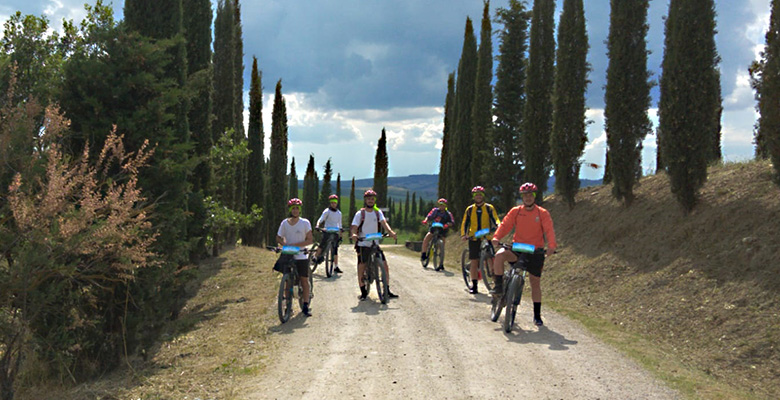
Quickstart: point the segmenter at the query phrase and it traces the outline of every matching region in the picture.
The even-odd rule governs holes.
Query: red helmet
[[[519,189],[519,193],[523,194],[524,193],[533,193],[538,191],[538,189],[536,185],[532,183],[528,182],[522,184]]]
[[[333,194],[329,196],[329,200],[332,201],[336,201],[338,200],[338,196],[334,194]]]
[[[479,192],[484,193],[485,191],[484,187],[480,186],[476,186],[472,188],[471,191],[472,194],[477,193]]]
[[[371,189],[369,189],[364,192],[364,198],[367,197],[376,197],[377,195],[377,193]]]
[[[439,203],[448,204],[447,200],[444,198],[440,198],[437,202]]]
[[[296,206],[300,206],[302,205],[302,201],[300,199],[296,198],[289,199],[287,203],[288,207]]]

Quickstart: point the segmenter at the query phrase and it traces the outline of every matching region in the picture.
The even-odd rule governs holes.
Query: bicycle
[[[357,241],[362,241],[371,240],[370,253],[369,258],[365,265],[363,276],[361,279],[363,286],[368,290],[375,281],[377,294],[382,304],[386,304],[388,299],[388,277],[384,267],[382,267],[382,255],[377,241],[389,236],[378,232],[359,237]]]
[[[481,278],[485,286],[488,291],[493,289],[493,283],[491,279],[492,273],[489,261],[493,259],[495,255],[495,251],[486,236],[491,232],[491,228],[485,228],[478,231],[472,236],[468,238],[469,240],[476,239],[481,239],[478,268],[478,274]],[[465,284],[470,292],[473,288],[473,283],[470,276],[470,266],[469,251],[468,248],[463,250],[461,257],[462,272]]]
[[[505,317],[502,325],[505,332],[510,333],[513,327],[518,306],[519,306],[527,273],[526,260],[526,254],[545,254],[545,248],[537,248],[533,245],[521,243],[514,243],[510,246],[502,243],[501,247],[512,251],[518,255],[518,260],[509,264],[510,268],[504,272],[504,284],[503,291],[500,296],[495,296],[492,301],[491,314],[491,320],[496,323],[504,306],[506,306]]]
[[[326,277],[330,278],[333,274],[334,263],[333,262],[335,255],[336,246],[333,237],[335,235],[339,235],[338,242],[342,240],[340,233],[344,231],[344,229],[335,227],[323,228],[314,228],[318,231],[325,235],[329,235],[330,237],[327,241],[322,253],[324,260],[326,273]],[[316,250],[319,245],[315,242],[309,250],[309,254],[310,264],[313,265],[312,272],[314,272],[318,265],[315,258]]]
[[[289,320],[292,313],[292,304],[296,296],[301,310],[303,307],[303,289],[300,284],[300,279],[297,269],[294,264],[295,260],[293,256],[299,254],[308,254],[309,250],[305,248],[301,248],[294,246],[272,247],[267,245],[267,249],[283,255],[287,256],[285,260],[281,260],[281,271],[276,270],[282,273],[277,299],[278,307],[278,315],[282,324]],[[309,302],[310,306],[314,296],[313,291],[313,280],[311,270],[308,277],[309,283]]]
[[[426,269],[430,260],[433,259],[435,268],[443,264],[444,256],[444,252],[443,231],[445,228],[443,224],[438,222],[433,222],[430,228],[439,228],[432,231],[432,236],[427,253],[427,257],[423,260],[421,260],[422,267]]]

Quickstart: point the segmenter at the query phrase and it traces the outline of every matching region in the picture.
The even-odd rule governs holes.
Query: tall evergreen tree
[[[235,17],[234,26],[235,31],[234,42],[235,47],[234,56],[234,88],[235,92],[234,97],[234,105],[235,120],[234,132],[237,143],[247,140],[245,133],[244,122],[244,105],[243,96],[244,84],[243,41],[240,4],[239,0],[234,0],[234,6]],[[246,192],[248,163],[244,162],[237,165],[236,182],[236,192],[235,209],[242,212],[246,212]]]
[[[282,84],[280,79],[276,85],[272,116],[271,147],[269,165],[269,182],[274,183],[284,182],[287,175],[287,125],[286,106],[285,101],[282,95]],[[286,214],[286,190],[269,190],[267,197],[267,203],[263,210],[267,210],[265,216],[269,221],[269,228],[277,226]],[[276,229],[268,229],[266,243],[275,243]]]
[[[333,194],[332,183],[331,185],[332,175],[332,170],[331,159],[329,158],[324,167],[323,184],[320,193],[319,208],[327,208],[329,205],[329,196]]]
[[[213,16],[210,0],[183,0],[184,20],[190,91],[192,96],[188,118],[194,149],[195,156],[200,158],[197,166],[194,171],[192,180],[194,193],[199,191],[209,195],[209,186],[211,178],[211,171],[208,155],[213,144],[211,129],[212,100],[213,94],[211,61],[212,55],[211,47],[212,41],[212,32],[211,28]]]
[[[257,65],[257,59],[253,56],[253,61],[250,86],[250,112],[248,128],[248,147],[251,152],[247,164],[247,203],[250,209],[252,205],[263,206],[265,193],[264,188],[264,135],[262,117],[262,76]],[[248,243],[252,245],[260,245],[261,237],[260,226],[251,230],[248,237]]]
[[[299,198],[299,185],[296,167],[295,162],[294,156],[291,162],[288,183],[287,198]]]
[[[356,204],[355,185],[355,179],[353,175],[351,184],[349,208],[348,214],[346,217],[347,223],[350,224],[354,215],[356,214],[357,210]]]
[[[556,180],[556,190],[567,202],[570,208],[574,207],[575,195],[579,188],[580,157],[583,153],[587,138],[585,127],[585,94],[588,82],[587,76],[590,68],[587,62],[587,52],[589,47],[586,29],[585,17],[582,0],[564,0],[558,35],[557,65],[555,77],[553,127],[551,139],[551,150]]]
[[[760,115],[756,127],[755,135],[756,153],[758,158],[771,158],[775,171],[775,182],[780,184],[780,115],[777,111],[780,100],[780,0],[772,0],[770,22],[765,38],[766,42],[765,48],[761,53],[761,59],[753,63],[751,67],[752,84],[757,102],[756,108]]]
[[[419,214],[419,210],[418,209],[417,204],[416,192],[413,192],[412,197],[411,205],[412,225],[413,223],[414,216],[415,216]]]
[[[647,69],[647,57],[646,38],[648,30],[647,15],[650,0],[611,0],[610,30],[607,43],[609,62],[605,95],[605,129],[607,136],[607,162],[605,166],[605,177],[614,181],[612,192],[616,199],[625,201],[626,206],[630,206],[634,198],[633,188],[637,181],[637,169],[641,167],[642,142],[651,130],[651,124],[647,114],[650,103],[650,90],[649,73]]]
[[[169,242],[170,246],[181,247],[184,241],[189,241],[187,230],[188,226],[188,219],[189,190],[187,184],[187,178],[191,172],[188,165],[190,135],[187,116],[189,109],[188,97],[184,93],[187,80],[187,58],[184,34],[182,0],[162,2],[151,0],[127,0],[124,6],[125,24],[128,29],[149,38],[154,42],[159,44],[170,39],[173,43],[167,49],[171,57],[171,62],[166,69],[158,72],[158,79],[169,79],[177,84],[178,91],[166,94],[175,98],[177,103],[168,111],[174,116],[162,124],[172,128],[174,139],[162,148],[158,148],[156,152],[165,154],[167,159],[159,176],[159,194],[165,193],[163,204],[157,211],[165,221],[159,225],[171,230],[160,233],[160,237]],[[182,253],[172,247],[166,249],[166,254],[180,254],[178,262],[183,263],[186,259]],[[166,154],[165,150],[171,151]]]
[[[310,220],[314,217],[319,204],[318,187],[318,179],[316,173],[314,156],[310,155],[309,161],[305,173],[304,179],[302,216]]]
[[[464,37],[464,41],[457,76],[455,98],[455,124],[452,137],[452,151],[448,151],[451,170],[447,173],[452,179],[453,186],[450,194],[451,209],[455,211],[465,208],[470,201],[470,189],[474,184],[472,174],[473,167],[471,158],[472,154],[472,110],[475,98],[476,79],[478,58],[477,53],[477,46],[471,19],[467,17]]]
[[[523,147],[524,165],[524,180],[535,183],[539,190],[537,194],[537,203],[542,204],[543,194],[547,189],[547,182],[551,168],[550,141],[553,109],[551,94],[553,93],[555,66],[554,16],[555,0],[535,0],[532,12],[527,82],[526,87],[527,92],[524,115],[524,124],[521,142]]]
[[[402,219],[403,223],[405,227],[409,227],[410,226],[409,222],[410,210],[410,194],[408,190],[406,193],[406,198],[403,206]]]
[[[493,62],[492,29],[489,11],[489,0],[485,0],[483,6],[483,14],[481,24],[480,42],[478,52],[475,86],[475,95],[471,119],[472,150],[467,154],[471,156],[472,174],[472,185],[477,184],[485,186],[487,190],[486,194],[490,199],[498,193],[497,189],[495,169],[487,160],[492,160],[495,156],[495,148],[492,130],[493,122],[492,115],[493,95],[491,83],[493,79]]]
[[[386,146],[386,132],[383,127],[377,147],[375,158],[373,189],[377,194],[377,199],[376,204],[380,207],[387,207],[387,189],[388,167],[388,156]]]
[[[337,195],[339,200],[338,202],[337,209],[341,210],[341,200],[342,202],[341,195],[341,182],[340,173],[338,173],[337,176],[336,191],[336,195]]]
[[[527,33],[530,15],[525,8],[525,3],[518,0],[510,0],[508,9],[497,9],[497,20],[504,25],[499,32],[500,43],[496,77],[493,140],[495,148],[495,157],[491,160],[485,160],[488,165],[493,165],[495,171],[502,171],[495,182],[499,195],[497,205],[499,210],[509,210],[515,203],[515,190],[522,177],[522,161],[521,135],[526,96],[526,55],[528,38]]]
[[[453,111],[455,95],[455,72],[451,72],[448,78],[448,89],[445,101],[443,130],[442,141],[442,148],[440,156],[440,165],[438,177],[438,193],[439,197],[449,197],[449,191],[450,179],[448,173],[450,168],[449,161],[448,152],[451,146],[452,127]]]
[[[219,0],[214,25],[214,53],[213,57],[214,89],[214,113],[212,139],[214,143],[218,143],[221,137],[231,130],[234,134],[231,138],[235,144],[239,143],[236,139],[235,133],[236,123],[234,109],[235,99],[235,58],[236,40],[234,0]],[[222,204],[236,210],[236,184],[231,179],[231,184],[221,189],[221,193],[216,193]]]
[[[713,159],[714,138],[719,126],[716,122],[716,115],[720,109],[720,99],[717,64],[719,60],[714,42],[715,26],[715,13],[713,0],[671,0],[666,25],[666,38],[661,80],[661,96],[659,104],[659,114],[661,157],[670,177],[671,189],[687,213],[696,205],[699,190],[706,180],[708,163]]]

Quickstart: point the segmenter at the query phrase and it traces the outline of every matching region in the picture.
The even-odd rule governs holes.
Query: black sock
[[[368,292],[366,288],[364,286],[360,286],[361,294],[364,296],[366,296],[367,292]]]
[[[477,290],[478,282],[478,280],[472,280],[473,284],[474,291],[475,290]]]
[[[303,305],[302,309],[305,313],[306,312],[308,311],[308,307],[309,303],[308,302],[304,302]]]
[[[534,318],[539,319],[541,319],[540,316],[541,302],[535,302],[533,303],[534,307]]]
[[[494,275],[494,277],[495,287],[497,291],[501,291],[503,288],[503,274],[499,275]]]

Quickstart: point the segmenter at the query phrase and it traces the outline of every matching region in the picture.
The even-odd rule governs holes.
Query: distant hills
[[[402,177],[388,177],[388,195],[394,199],[399,200],[405,200],[407,191],[410,193],[417,193],[417,197],[421,197],[425,200],[436,200],[438,196],[438,174],[421,174]],[[355,180],[356,194],[359,197],[362,192],[373,186],[373,178]],[[584,187],[601,185],[601,180],[593,180],[581,179],[581,183],[580,187]],[[351,180],[342,181],[342,196],[349,196],[349,192],[351,185]],[[548,184],[549,192],[554,190],[555,179],[554,176],[549,179]],[[299,188],[303,188],[303,181],[299,179]]]

